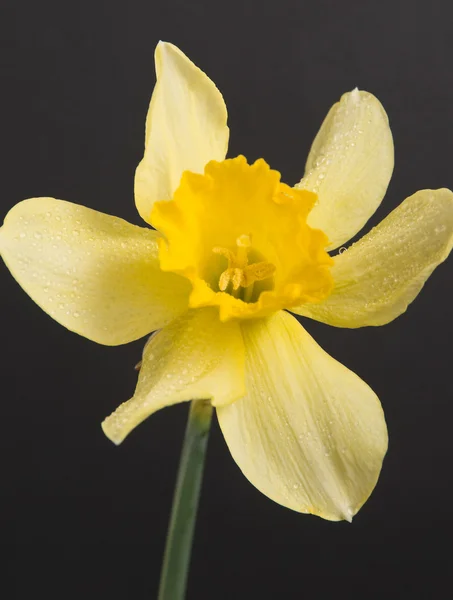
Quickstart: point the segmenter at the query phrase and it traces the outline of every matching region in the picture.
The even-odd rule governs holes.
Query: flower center
[[[232,291],[232,295],[238,299],[241,286],[245,290],[242,299],[246,302],[250,302],[253,296],[254,282],[261,281],[270,278],[276,270],[275,265],[270,262],[262,261],[249,264],[248,252],[252,245],[251,239],[251,235],[242,234],[236,240],[237,251],[235,255],[231,250],[221,247],[214,247],[212,251],[217,254],[224,256],[228,261],[227,269],[222,272],[219,279],[218,286],[220,291],[225,292],[231,283]]]
[[[213,161],[207,164],[203,175],[185,171],[172,201],[155,202],[150,222],[164,235],[159,241],[159,257],[162,270],[174,272],[189,278],[193,288],[189,301],[190,307],[219,306],[221,319],[262,317],[283,308],[290,308],[308,302],[319,302],[331,292],[333,285],[330,269],[333,261],[325,250],[328,241],[324,233],[308,226],[307,217],[316,200],[316,195],[308,191],[293,189],[280,182],[280,174],[272,170],[262,159],[249,166],[243,156],[219,162]]]

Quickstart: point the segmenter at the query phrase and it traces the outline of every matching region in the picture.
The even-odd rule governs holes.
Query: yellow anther
[[[229,250],[221,247],[214,247],[212,250],[213,252],[221,255],[228,259],[229,263],[234,261],[234,257],[233,253]]]
[[[247,287],[256,281],[260,281],[266,279],[272,275],[275,271],[275,267],[272,263],[263,261],[259,263],[255,263],[246,267],[243,272],[245,281],[244,282],[243,287]]]
[[[233,290],[237,290],[240,286],[245,287],[245,275],[244,270],[243,270],[239,268],[236,268],[231,270],[232,272],[232,276]]]
[[[219,287],[220,291],[225,291],[230,283],[231,277],[230,269],[226,269],[221,275],[219,279]]]

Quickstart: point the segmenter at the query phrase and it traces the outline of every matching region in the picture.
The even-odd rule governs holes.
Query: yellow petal
[[[393,141],[387,115],[379,101],[370,93],[356,89],[351,92],[344,94],[339,102],[332,107],[322,125],[314,141],[308,158],[304,177],[296,187],[309,190],[318,194],[319,200],[309,215],[308,223],[311,227],[322,229],[330,241],[329,250],[336,248],[350,239],[361,229],[378,207],[387,189],[393,169],[394,161]]]
[[[145,348],[137,387],[133,398],[123,404],[103,422],[102,427],[108,438],[118,445],[139,424],[149,416],[163,407],[194,399],[208,399],[216,406],[232,402],[244,395],[244,349],[239,325],[235,322],[220,323],[217,309],[208,308],[190,311],[151,337]]]
[[[155,61],[157,81],[152,97],[146,121],[145,151],[144,156],[137,169],[135,180],[135,198],[138,211],[145,221],[149,222],[153,203],[157,200],[169,200],[178,186],[183,172],[187,170],[202,174],[205,164],[213,159],[224,160],[227,151],[229,132],[227,125],[227,110],[221,94],[212,81],[175,46],[161,41],[156,48]]]
[[[51,198],[33,198],[21,202],[10,210],[0,231],[0,253],[15,279],[39,306],[63,326],[96,342],[108,345],[118,345],[137,339],[164,325],[187,309],[189,286],[184,278],[161,272],[158,261],[157,232],[132,225],[121,219],[100,213],[82,206]]]
[[[368,498],[376,483],[387,447],[387,433],[383,413],[377,396],[359,377],[324,352],[292,316],[283,311],[267,319],[242,323],[246,357],[246,396],[233,404],[218,409],[219,422],[232,456],[244,474],[259,490],[278,503],[299,512],[315,514],[329,520],[350,520]]]
[[[422,190],[407,199],[374,229],[347,250],[337,255],[331,272],[335,282],[334,290],[330,296],[319,304],[305,304],[290,311],[333,325],[351,328],[382,325],[391,321],[404,312],[409,304],[413,301],[434,269],[447,258],[453,246],[453,193],[446,189],[434,190]]]

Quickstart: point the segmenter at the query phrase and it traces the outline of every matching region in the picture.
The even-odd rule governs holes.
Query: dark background
[[[152,1],[2,0],[0,7],[1,71],[0,118],[2,165],[0,204],[2,216],[21,198],[44,195],[67,199],[141,224],[133,202],[133,175],[143,150],[144,120],[154,81],[153,50],[159,38],[175,43],[219,85],[228,106],[231,140],[229,156],[264,157],[291,185],[300,179],[309,146],[329,107],[345,92],[357,86],[378,95],[389,115],[397,149],[395,171],[385,202],[367,226],[366,231],[418,188],[453,187],[453,67],[452,12],[450,2],[280,1],[276,2]],[[450,263],[440,267],[407,313],[386,327],[344,331],[308,321],[304,324],[324,348],[367,381],[383,400],[391,442],[378,487],[352,523],[331,523],[290,511],[265,498],[244,478],[230,456],[216,422],[212,430],[189,583],[188,599],[279,598],[327,598],[336,593],[345,598],[400,597],[399,581],[410,598],[438,597],[433,586],[451,586],[453,413],[451,377],[452,305]],[[116,348],[98,346],[58,326],[25,295],[1,263],[0,311],[2,332],[1,393],[1,560],[5,598],[109,598],[154,599],[187,407],[167,408],[143,423],[118,449],[104,437],[99,422],[133,393],[143,341]]]

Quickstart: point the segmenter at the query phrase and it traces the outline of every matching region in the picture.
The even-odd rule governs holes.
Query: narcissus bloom
[[[344,95],[328,114],[311,148],[303,179],[293,188],[280,182],[280,175],[260,159],[250,166],[243,156],[225,160],[228,142],[227,113],[222,96],[210,79],[173,45],[161,42],[156,49],[157,82],[147,117],[144,156],[136,171],[135,195],[138,212],[154,229],[134,226],[118,218],[53,198],[29,198],[11,209],[0,232],[0,252],[16,280],[45,311],[65,327],[104,345],[124,344],[157,330],[146,345],[135,394],[102,423],[106,435],[118,445],[137,424],[162,407],[194,399],[209,399],[216,408],[221,429],[233,457],[247,478],[268,497],[294,510],[332,520],[351,519],[367,499],[376,483],[387,447],[386,425],[378,397],[361,379],[322,350],[293,316],[283,309],[336,326],[353,328],[388,323],[405,311],[435,267],[445,259],[453,246],[453,193],[446,189],[420,191],[408,198],[379,225],[343,253],[328,255],[356,234],[376,210],[385,194],[393,168],[393,143],[386,113],[374,95],[357,89]]]

